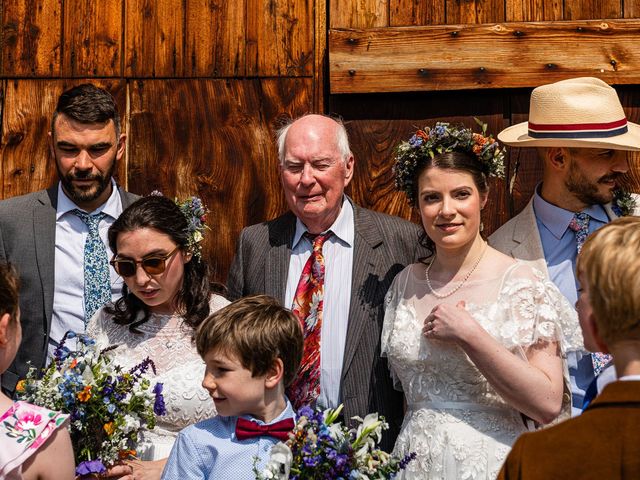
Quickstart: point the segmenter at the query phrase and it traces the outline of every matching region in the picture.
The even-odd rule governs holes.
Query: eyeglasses
[[[181,248],[178,246],[171,252],[165,255],[152,254],[138,261],[130,259],[119,259],[114,257],[110,262],[110,263],[118,274],[123,277],[130,277],[135,275],[137,270],[137,265],[140,264],[143,270],[150,275],[155,275],[162,274],[166,268],[166,261],[176,253]]]

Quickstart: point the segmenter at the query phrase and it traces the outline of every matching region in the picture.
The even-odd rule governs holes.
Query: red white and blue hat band
[[[606,138],[618,136],[627,133],[628,130],[626,117],[617,121],[605,123],[590,123],[568,124],[539,124],[528,122],[528,135],[533,138],[573,138],[577,139],[592,138]]]

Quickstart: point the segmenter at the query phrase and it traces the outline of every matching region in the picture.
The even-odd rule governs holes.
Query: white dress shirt
[[[79,208],[65,193],[59,182],[58,189],[58,200],[56,214],[55,247],[55,267],[53,308],[48,352],[50,357],[58,343],[68,330],[84,332],[85,328],[84,317],[84,247],[88,234],[88,227],[80,218],[70,211]],[[112,192],[106,203],[97,208],[93,213],[103,212],[107,215],[99,222],[99,235],[107,247],[107,255],[110,260],[112,253],[108,245],[107,236],[108,229],[122,212],[122,204],[116,183],[112,179]],[[110,266],[111,288],[113,301],[121,295],[123,281]]]
[[[336,408],[341,402],[340,386],[351,296],[353,253],[355,234],[354,211],[350,202],[343,198],[343,204],[337,219],[329,229],[334,233],[323,245],[323,254],[325,261],[325,278],[320,350],[321,371],[319,405],[324,408]],[[285,306],[291,308],[297,286],[304,266],[312,252],[312,243],[303,235],[307,230],[303,223],[297,218],[287,279],[285,298]]]

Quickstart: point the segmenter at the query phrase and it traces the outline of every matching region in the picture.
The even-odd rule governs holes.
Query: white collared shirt
[[[324,408],[335,408],[341,403],[340,387],[351,295],[353,252],[355,236],[354,210],[350,202],[344,197],[341,211],[330,229],[334,234],[323,244],[323,254],[325,261],[325,276],[323,317],[321,331],[321,373],[319,405]],[[307,230],[304,224],[297,218],[287,279],[285,298],[285,307],[291,308],[296,289],[304,266],[312,252],[312,243],[303,235]]]
[[[50,334],[49,351],[49,356],[51,356],[57,344],[68,330],[84,332],[85,328],[84,319],[84,245],[88,235],[88,227],[80,218],[70,211],[79,208],[66,194],[59,182],[58,187],[58,199],[56,213],[55,248],[55,267],[53,309]],[[112,178],[112,193],[106,202],[91,213],[105,212],[106,216],[99,222],[99,235],[107,247],[107,253],[109,260],[112,255],[107,239],[107,233],[108,229],[122,212],[122,204],[116,183]],[[120,298],[123,282],[110,266],[112,300]]]

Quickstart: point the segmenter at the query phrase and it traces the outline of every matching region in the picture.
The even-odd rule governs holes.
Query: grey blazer
[[[0,201],[0,259],[11,262],[18,270],[21,282],[20,297],[21,320],[23,336],[21,345],[13,363],[2,376],[2,387],[9,395],[13,392],[18,379],[24,377],[28,369],[28,362],[37,369],[45,365],[52,314],[54,290],[55,240],[57,197],[58,189],[57,185],[48,189]],[[123,207],[127,207],[140,197],[119,189]]]
[[[354,206],[355,236],[352,282],[352,291],[341,380],[341,395],[344,405],[344,417],[348,419],[355,415],[363,417],[368,413],[378,412],[386,417],[390,427],[383,440],[383,446],[388,449],[392,448],[400,428],[403,416],[403,396],[394,390],[388,369],[386,359],[380,357],[380,338],[384,314],[384,301],[385,295],[395,276],[407,265],[426,255],[426,251],[417,243],[420,229],[417,225],[402,219]],[[296,218],[293,213],[289,212],[273,220],[245,228],[241,233],[236,254],[231,267],[227,282],[230,300],[253,294],[268,294],[284,302],[291,250],[291,244],[295,230]]]

